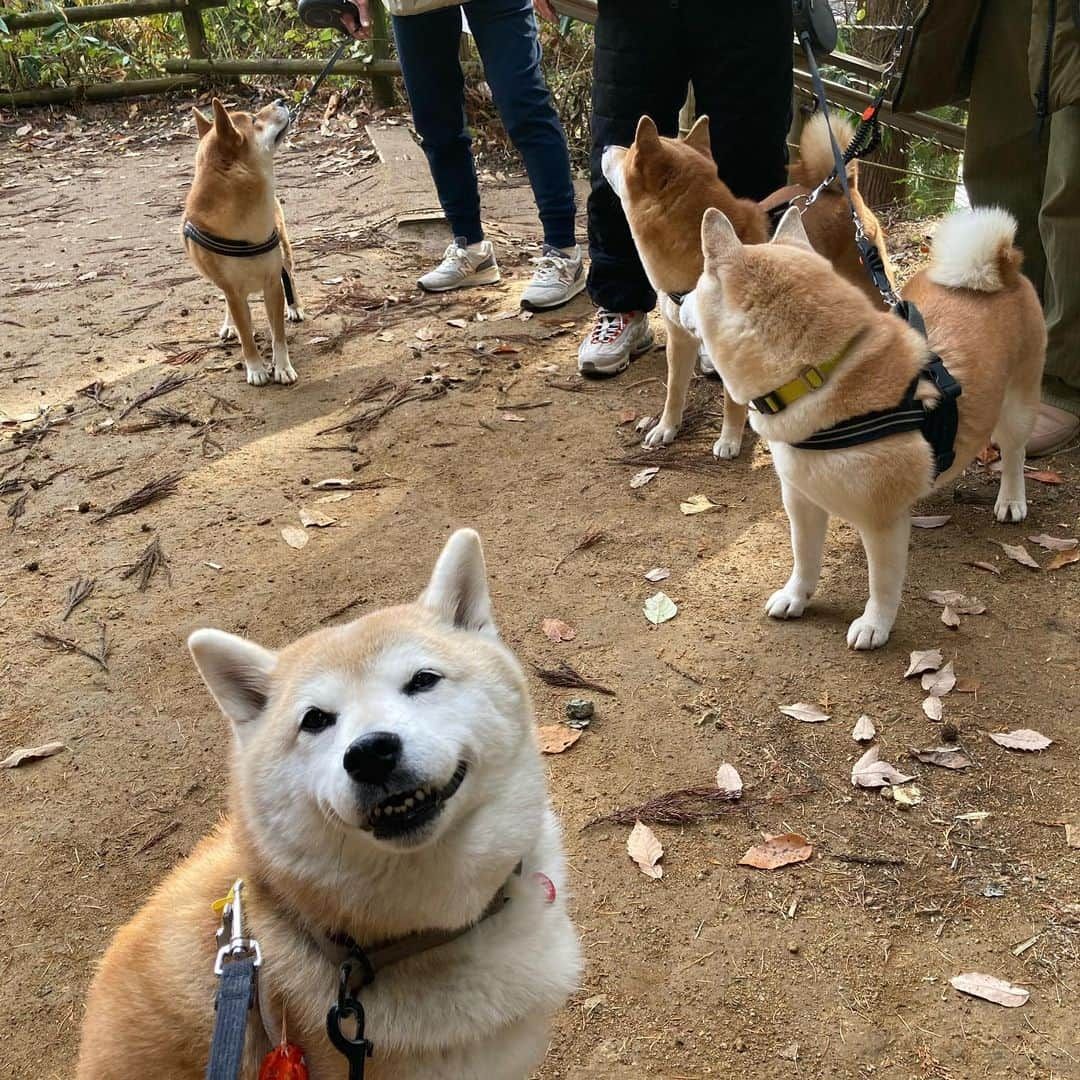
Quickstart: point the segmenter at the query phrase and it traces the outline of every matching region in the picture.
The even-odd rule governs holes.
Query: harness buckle
[[[243,925],[242,895],[243,879],[237,879],[232,888],[222,910],[222,924],[218,929],[216,935],[219,945],[214,964],[214,974],[220,978],[227,963],[244,958],[253,958],[253,965],[257,972],[262,962],[261,949],[256,938],[245,936]]]
[[[825,383],[825,377],[815,365],[807,365],[799,374],[797,378],[801,379],[808,389],[812,391],[820,388]]]

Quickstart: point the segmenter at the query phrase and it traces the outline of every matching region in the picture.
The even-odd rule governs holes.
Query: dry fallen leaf
[[[902,774],[891,763],[879,761],[880,748],[872,745],[855,764],[852,769],[851,779],[854,786],[868,788],[882,787],[906,783],[914,779],[913,776]]]
[[[415,332],[415,337],[419,340],[425,342],[431,342],[435,337],[435,333],[428,327],[422,327]]]
[[[740,776],[735,767],[728,763],[722,763],[716,774],[716,782],[718,789],[728,793],[731,798],[737,798],[741,796],[743,788],[743,783]]]
[[[315,500],[318,503],[330,503],[344,501],[353,498],[353,491],[341,491],[332,493],[327,495],[321,496]]]
[[[643,609],[645,616],[649,622],[655,625],[659,625],[673,619],[679,610],[674,602],[664,592],[659,592],[646,600]]]
[[[630,857],[647,877],[659,880],[663,875],[663,868],[657,864],[663,856],[663,846],[651,829],[638,819],[627,840],[627,850]]]
[[[636,413],[634,409],[623,409],[619,414],[618,423],[620,426],[633,422],[636,418]]]
[[[936,671],[943,662],[943,655],[939,649],[931,649],[911,652],[909,666],[905,673],[905,678],[928,671]]]
[[[1047,564],[1045,569],[1048,571],[1054,571],[1075,563],[1080,562],[1080,549],[1073,549],[1075,550],[1060,551],[1051,558]]]
[[[830,716],[822,711],[816,706],[805,703],[798,703],[779,707],[783,714],[803,722],[816,723],[829,720]]]
[[[319,528],[328,527],[336,523],[338,519],[315,510],[311,510],[306,508],[302,508],[299,512],[299,517],[301,522],[304,527],[315,527]]]
[[[1033,558],[1023,545],[1013,545],[1000,541],[996,541],[1010,559],[1026,567],[1038,570],[1042,568]]]
[[[504,422],[526,423],[527,419],[522,416],[510,413],[503,413],[500,417]]]
[[[1027,540],[1047,550],[1054,551],[1066,551],[1076,549],[1080,546],[1080,539],[1074,538],[1059,538],[1051,536],[1047,534],[1041,534],[1037,536],[1029,536]]]
[[[540,752],[546,754],[558,754],[563,752],[579,740],[582,734],[581,730],[571,728],[561,724],[538,727],[536,731]]]
[[[929,529],[938,528],[944,525],[951,519],[951,515],[933,515],[929,516],[912,516],[911,521],[912,526],[918,528]]]
[[[460,318],[447,319],[447,325],[460,329],[464,329],[468,326],[467,320]]]
[[[927,717],[934,721],[938,721],[942,720],[943,708],[941,700],[938,696],[931,695],[925,699],[922,705],[923,710]]]
[[[996,977],[980,973],[972,972],[953,976],[950,980],[951,985],[962,993],[977,997],[1010,1008],[1024,1005],[1029,1000],[1030,992],[1026,989]]]
[[[922,749],[911,749],[910,753],[917,760],[926,764],[931,764],[954,770],[962,769],[972,766],[973,762],[963,749],[956,747],[945,746]]]
[[[1031,752],[1047,749],[1054,741],[1032,729],[1018,729],[1011,732],[1003,733],[991,733],[989,738],[997,744],[1010,749]]]
[[[876,728],[868,715],[861,715],[856,723],[852,732],[852,737],[854,741],[861,742],[867,742],[872,740],[876,735]]]
[[[545,619],[542,623],[542,632],[554,643],[572,640],[576,637],[576,630],[561,620],[555,619]]]
[[[36,747],[15,749],[7,758],[0,761],[0,768],[14,768],[24,763],[53,756],[65,748],[65,744],[61,742],[51,742]]]
[[[996,575],[1000,576],[1001,570],[993,564],[985,561],[972,561],[966,564]]]
[[[896,786],[883,790],[882,794],[891,796],[895,803],[902,807],[907,808],[917,806],[924,800],[919,788],[913,784],[904,786]]]
[[[1063,477],[1059,473],[1049,470],[1033,470],[1029,471],[1025,471],[1025,477],[1028,479],[1051,485],[1059,485],[1063,483]]]
[[[955,613],[972,615],[985,613],[986,609],[985,605],[976,598],[968,597],[955,590],[932,590],[925,595],[927,599],[943,607],[948,606],[954,609]]]
[[[667,579],[671,573],[670,569],[666,568],[656,567],[647,572],[644,576],[646,580],[655,583]]]
[[[956,686],[956,678],[953,667],[953,663],[951,661],[936,672],[928,672],[922,675],[921,684],[924,691],[939,698],[949,693]]]
[[[739,865],[746,865],[765,870],[774,870],[789,864],[805,862],[812,856],[813,848],[804,836],[792,833],[775,835],[764,834],[764,843],[751,847],[739,861]]]
[[[302,549],[309,541],[310,537],[303,528],[298,528],[294,526],[287,526],[281,529],[281,535],[285,542],[291,547],[295,549]]]
[[[709,511],[717,508],[719,504],[714,503],[709,497],[703,494],[697,494],[680,503],[680,510],[685,515],[694,515]]]
[[[645,468],[634,474],[629,483],[632,489],[637,489],[642,487],[649,483],[660,471],[659,466],[652,466]]]
[[[951,629],[955,629],[959,627],[961,623],[960,615],[951,607],[947,605],[942,609],[941,621],[945,626]]]
[[[955,687],[956,693],[968,693],[977,694],[981,686],[980,682],[971,678],[959,677]]]

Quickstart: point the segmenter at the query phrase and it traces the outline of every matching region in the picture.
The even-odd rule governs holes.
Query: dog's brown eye
[[[414,674],[403,688],[403,692],[407,695],[411,695],[429,690],[435,686],[444,677],[439,673],[429,669],[421,669]]]
[[[318,733],[335,724],[336,715],[314,707],[306,711],[301,721],[301,730],[313,733]]]

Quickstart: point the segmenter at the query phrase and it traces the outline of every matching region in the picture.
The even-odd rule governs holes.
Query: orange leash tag
[[[283,1042],[264,1058],[259,1073],[259,1080],[309,1080],[309,1075],[302,1049],[294,1044]]]

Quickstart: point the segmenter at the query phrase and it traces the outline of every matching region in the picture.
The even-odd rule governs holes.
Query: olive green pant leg
[[[1049,119],[1049,149],[1040,223],[1046,266],[1044,303],[1048,332],[1048,348],[1042,398],[1049,404],[1080,414],[1080,104],[1057,109]]]
[[[1042,297],[1046,268],[1039,218],[1042,207],[1048,143],[1045,131],[1039,139],[1036,112],[1031,90],[1028,63],[1028,47],[1031,35],[1032,0],[985,0],[972,79],[964,161],[964,180],[972,205],[996,205],[1006,207],[1019,222],[1017,241],[1024,253],[1024,270]]]

